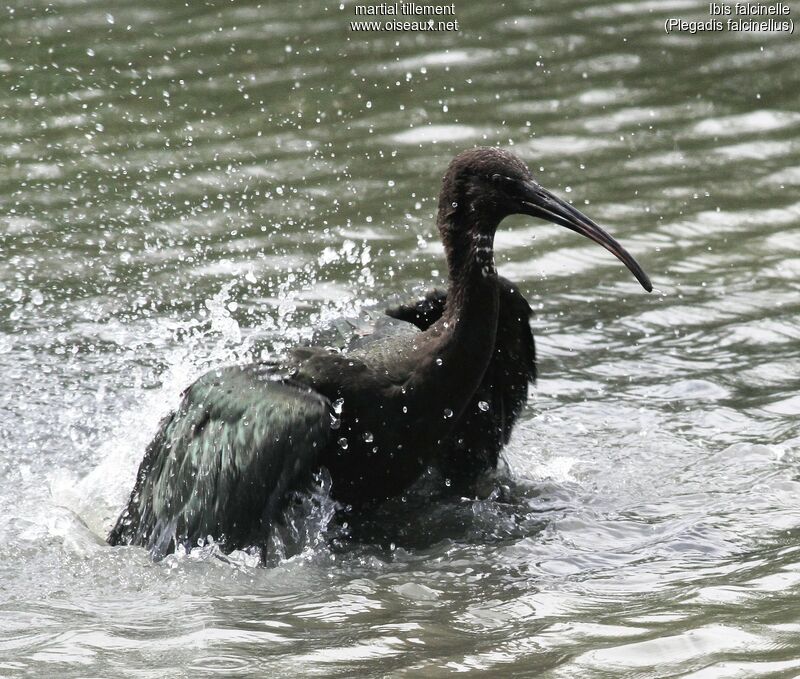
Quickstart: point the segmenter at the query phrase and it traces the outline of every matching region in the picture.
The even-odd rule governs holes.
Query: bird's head
[[[462,152],[452,160],[443,179],[438,211],[438,224],[446,250],[453,248],[460,235],[492,237],[499,223],[509,215],[524,214],[563,226],[583,235],[603,246],[623,262],[647,291],[653,290],[649,278],[632,256],[608,233],[574,207],[545,189],[536,181],[525,163],[513,153],[497,148],[481,147]]]

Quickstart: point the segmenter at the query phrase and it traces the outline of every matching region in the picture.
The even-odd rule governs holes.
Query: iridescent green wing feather
[[[130,501],[109,537],[110,544],[135,544],[147,546],[155,558],[172,551],[177,544],[191,546],[211,535],[228,550],[262,542],[287,501],[292,488],[302,488],[316,468],[319,455],[331,438],[331,407],[327,399],[294,382],[269,365],[231,366],[205,374],[185,392],[180,408],[163,421],[142,462]]]

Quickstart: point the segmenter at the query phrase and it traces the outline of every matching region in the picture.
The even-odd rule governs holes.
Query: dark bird
[[[499,294],[498,322],[494,349],[480,385],[448,440],[436,448],[430,465],[448,481],[453,491],[462,494],[473,492],[473,483],[485,472],[496,468],[501,449],[509,440],[514,423],[527,400],[528,388],[536,379],[536,363],[535,344],[529,321],[532,311],[527,301],[510,280],[498,276]],[[331,329],[316,336],[316,344],[328,343],[349,350],[365,347],[388,336],[426,330],[442,317],[447,299],[446,291],[433,289],[421,299],[389,308],[376,318],[373,310],[364,311],[361,317],[336,319]]]
[[[279,361],[227,367],[208,372],[185,391],[179,408],[163,420],[144,456],[128,503],[108,537],[108,543],[144,545],[156,559],[181,545],[188,549],[212,535],[225,551],[264,543],[293,492],[307,487],[317,469],[329,470],[332,496],[344,505],[357,506],[401,495],[432,465],[440,465],[446,473],[472,475],[495,465],[535,374],[534,346],[529,324],[530,307],[514,286],[497,275],[493,255],[494,233],[503,218],[522,213],[561,225],[594,240],[620,259],[648,292],[653,288],[645,272],[625,249],[589,218],[539,185],[521,159],[505,150],[481,147],[460,153],[448,166],[439,197],[437,224],[445,248],[449,277],[447,293],[434,291],[418,302],[388,310],[394,325],[343,353],[320,347],[297,347]]]

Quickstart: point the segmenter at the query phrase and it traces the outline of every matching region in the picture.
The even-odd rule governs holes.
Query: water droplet
[[[342,437],[338,439],[338,445],[345,451],[348,447],[348,442],[347,438],[343,437]]]
[[[368,443],[372,442],[374,439],[374,437],[372,433],[368,431],[364,432],[363,437],[364,441]]]
[[[403,413],[407,413],[408,411],[407,407],[405,406],[404,405],[402,409]]]
[[[31,301],[34,305],[38,306],[43,304],[44,300],[43,294],[37,290],[33,290],[31,293]]]
[[[336,430],[340,428],[341,424],[341,422],[339,418],[337,418],[334,414],[330,414],[330,428],[334,430]]]
[[[436,358],[435,363],[436,361],[436,365],[440,366],[443,364],[443,360],[440,358]]]
[[[333,402],[333,409],[336,414],[340,414],[342,411],[344,400],[343,398],[340,398]]]
[[[458,203],[456,202],[452,202],[451,205],[453,208],[457,208],[458,207]]]
[[[486,412],[489,410],[489,406],[488,402],[482,400],[478,402],[478,406],[481,411]]]
[[[445,408],[444,411],[444,416],[447,420],[448,419],[453,417],[453,411],[449,408]]]
[[[451,485],[451,479],[449,478],[445,478],[445,485],[446,487],[450,487]]]

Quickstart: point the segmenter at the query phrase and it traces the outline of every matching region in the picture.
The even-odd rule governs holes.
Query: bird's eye
[[[492,183],[496,186],[504,189],[508,191],[513,191],[515,187],[517,182],[513,179],[504,175],[500,174],[492,174],[489,178]]]

